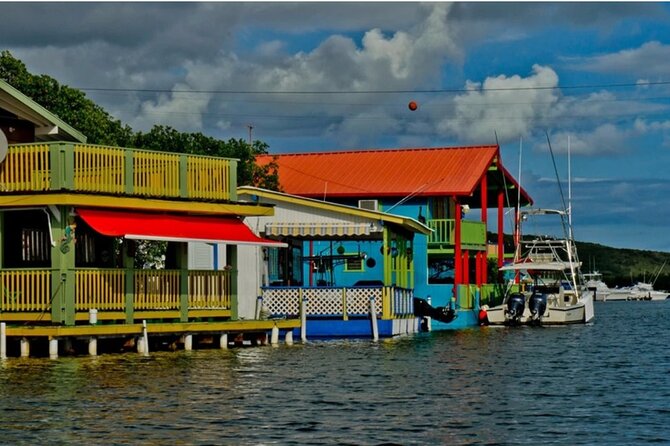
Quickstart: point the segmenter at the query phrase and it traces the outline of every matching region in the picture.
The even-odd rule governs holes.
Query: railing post
[[[188,158],[186,154],[181,154],[179,160],[179,176],[180,198],[189,198],[188,170]]]
[[[51,183],[50,190],[74,189],[74,146],[71,144],[64,144],[49,144],[49,150]]]
[[[347,321],[348,319],[347,298],[347,288],[343,286],[342,291],[342,308],[343,320]]]
[[[301,340],[304,344],[307,340],[306,330],[307,318],[307,298],[303,296],[302,289],[300,287],[299,294],[300,304],[301,326]]]
[[[237,201],[237,161],[232,159],[228,161],[229,167],[229,179],[228,177],[229,185],[229,193],[228,200],[233,201]]]
[[[122,256],[123,254],[124,280],[125,322],[131,325],[134,321],[135,279],[134,268],[134,259],[129,256],[128,244],[131,242],[127,240],[123,243]]]
[[[387,320],[392,319],[393,310],[392,305],[391,299],[394,294],[394,287],[382,287],[382,319]]]
[[[130,149],[124,149],[124,189],[125,193],[130,195],[134,193],[134,151]]]

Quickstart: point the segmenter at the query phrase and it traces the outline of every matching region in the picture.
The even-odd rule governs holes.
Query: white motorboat
[[[664,291],[654,290],[653,284],[644,282],[637,282],[636,284],[628,288],[629,290],[627,300],[665,300],[670,298],[670,293]]]
[[[575,245],[570,231],[566,231],[565,238],[556,238],[545,236],[533,236],[526,240],[521,239],[517,245],[514,262],[501,267],[501,271],[510,271],[516,273],[525,273],[530,279],[530,283],[512,284],[501,305],[489,308],[486,314],[490,325],[517,325],[524,324],[539,325],[587,323],[594,319],[594,291],[587,288],[583,282],[583,277],[580,273],[580,266]],[[567,214],[565,211],[541,209],[521,212],[521,221],[531,216],[553,215],[559,216],[565,230],[566,226],[565,218]]]
[[[608,286],[602,279],[602,274],[597,271],[592,271],[592,272],[583,274],[584,280],[586,281],[585,285],[587,289],[594,291],[594,300],[599,301],[606,301],[608,294],[613,291]]]

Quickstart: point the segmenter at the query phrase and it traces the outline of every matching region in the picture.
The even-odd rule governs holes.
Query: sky
[[[557,176],[566,201],[569,189],[575,239],[616,247],[670,252],[670,3],[625,2],[469,2],[447,3],[388,2],[82,3],[1,3],[0,46],[24,62],[32,74],[46,74],[66,85],[83,90],[87,96],[136,131],[146,131],[155,125],[168,125],[185,132],[199,132],[220,139],[255,139],[269,144],[269,153],[500,144],[503,163],[534,199],[536,207],[562,208]],[[410,100],[419,103],[416,111],[408,110]]]

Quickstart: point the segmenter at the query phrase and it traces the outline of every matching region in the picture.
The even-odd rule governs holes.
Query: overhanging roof
[[[298,205],[316,210],[322,210],[350,216],[359,217],[372,221],[395,225],[409,232],[425,234],[429,234],[433,231],[425,225],[412,218],[349,206],[303,197],[288,194],[249,186],[242,186],[237,188],[238,198],[248,197],[250,200],[253,196],[265,198],[273,202]],[[313,235],[362,235],[367,232],[363,225],[350,224],[330,225],[322,225],[318,228],[314,225],[305,224],[301,222],[273,222],[278,231],[292,231],[292,234]]]
[[[446,196],[473,197],[485,175],[489,178],[488,185],[489,203],[493,203],[493,189],[515,189],[519,185],[500,162],[498,145],[484,146],[420,148],[299,153],[258,156],[256,160],[258,165],[263,166],[275,160],[279,167],[279,178],[282,189],[290,194],[315,198],[362,198],[369,197]],[[531,199],[522,188],[521,195],[522,205],[532,203]],[[510,206],[516,202],[518,192],[510,193]]]
[[[72,127],[27,96],[4,81],[0,79],[0,108],[8,111],[20,119],[31,122],[35,125],[35,137],[37,141],[54,141],[59,140],[85,143],[87,138],[83,134]]]
[[[283,243],[258,237],[240,220],[234,218],[202,216],[168,213],[137,212],[84,208],[77,208],[77,214],[93,229],[103,235],[131,239],[172,241],[183,242],[194,241],[198,242],[221,243],[283,247],[288,246]]]

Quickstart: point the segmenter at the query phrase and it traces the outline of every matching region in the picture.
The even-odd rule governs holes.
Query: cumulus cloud
[[[649,77],[653,80],[665,79],[670,69],[670,46],[656,41],[644,42],[639,48],[624,49],[617,52],[573,59],[569,64],[570,68],[586,71],[602,73],[621,73],[637,75],[640,81],[649,83]]]
[[[467,84],[468,91],[455,97],[453,115],[446,117],[436,124],[441,132],[457,135],[461,140],[490,140],[495,131],[501,141],[505,141],[529,134],[535,125],[548,123],[553,114],[552,109],[559,100],[558,85],[558,76],[552,68],[534,64],[532,73],[527,77],[502,75],[487,78],[481,83],[471,82]]]

